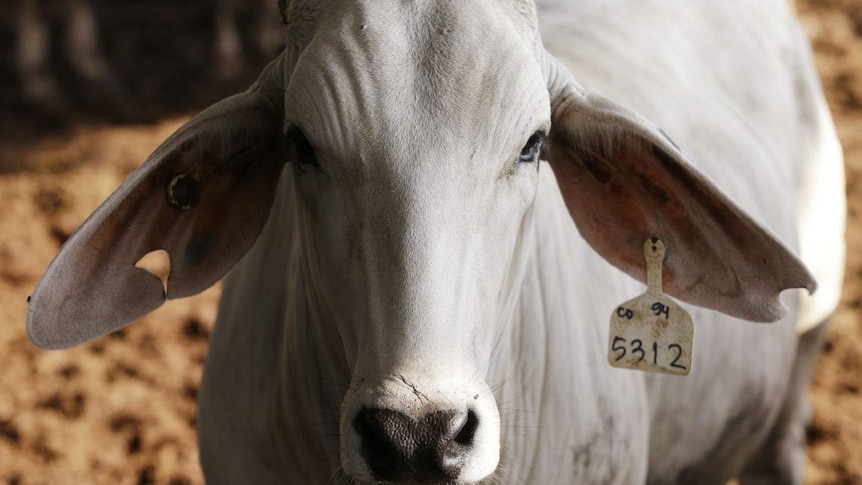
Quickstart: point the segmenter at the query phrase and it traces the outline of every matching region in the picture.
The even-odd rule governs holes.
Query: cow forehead
[[[547,93],[529,27],[528,14],[516,15],[492,2],[418,2],[377,0],[372,4],[350,4],[319,18],[315,32],[298,58],[286,88],[285,109],[289,121],[300,126],[315,146],[335,158],[359,153],[364,160],[401,159],[454,150],[469,140],[470,145],[487,145],[510,151],[524,140],[549,113]],[[513,147],[500,147],[500,141],[514,137]]]

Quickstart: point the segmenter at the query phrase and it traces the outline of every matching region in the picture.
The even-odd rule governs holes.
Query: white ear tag
[[[611,315],[608,354],[608,360],[611,366],[621,368],[680,375],[688,375],[691,369],[693,338],[693,324],[690,315],[678,304],[662,292],[662,265],[665,254],[665,248],[659,239],[644,242],[644,251],[647,267],[647,292],[618,306]]]

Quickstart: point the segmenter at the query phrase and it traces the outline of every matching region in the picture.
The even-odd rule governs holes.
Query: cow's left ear
[[[784,289],[804,287],[813,293],[817,283],[797,256],[772,233],[749,216],[696,168],[667,136],[649,121],[605,98],[586,92],[563,66],[549,56],[547,69],[552,111],[552,127],[549,136],[549,159],[569,211],[582,236],[607,261],[639,280],[646,281],[643,242],[649,238],[660,238],[667,248],[663,271],[663,284],[666,292],[691,303],[751,321],[776,321],[788,311],[778,296]]]
[[[282,149],[283,108],[271,96],[280,89],[270,89],[260,80],[250,90],[217,103],[195,117],[173,135],[100,206],[66,242],[36,287],[29,304],[27,329],[31,340],[40,347],[54,349],[71,347],[125,326],[163,304],[166,298],[179,298],[203,291],[224,276],[253,245],[266,222],[285,159]],[[170,272],[166,290],[158,277],[134,265],[146,254],[163,248],[170,257]],[[276,75],[272,64],[262,77]]]

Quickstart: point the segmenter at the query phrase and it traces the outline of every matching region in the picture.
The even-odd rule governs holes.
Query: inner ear
[[[167,295],[167,284],[170,273],[171,266],[170,261],[170,257],[165,249],[150,251],[137,261],[134,266],[145,270],[160,279]]]
[[[670,138],[648,120],[608,99],[585,91],[565,68],[553,63],[551,94],[554,126],[550,132],[550,160],[567,208],[581,235],[604,259],[633,277],[645,282],[642,246],[644,240],[655,237],[660,238],[668,249],[663,268],[663,284],[666,292],[687,302],[751,321],[769,322],[780,319],[788,310],[778,295],[785,289],[802,287],[814,292],[816,281],[791,249],[716,186],[687,158]]]

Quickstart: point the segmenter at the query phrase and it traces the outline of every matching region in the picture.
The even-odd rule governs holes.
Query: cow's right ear
[[[644,240],[654,238],[661,239],[667,248],[662,283],[667,292],[691,303],[751,321],[776,321],[787,312],[778,295],[788,288],[805,288],[813,292],[817,283],[797,256],[768,229],[753,219],[694,166],[667,135],[646,119],[612,101],[584,90],[564,67],[549,56],[547,72],[552,110],[549,158],[570,214],[584,239],[609,262],[635,278],[645,281]]]
[[[285,160],[283,149],[283,108],[273,96],[267,76],[277,75],[278,66],[271,65],[249,91],[223,100],[193,118],[157,149],[69,238],[36,287],[29,304],[27,328],[32,341],[42,348],[59,349],[80,344],[125,326],[163,304],[167,298],[179,298],[203,291],[224,276],[253,245],[265,224]],[[166,292],[160,278],[134,265],[146,254],[164,248],[171,260]]]

